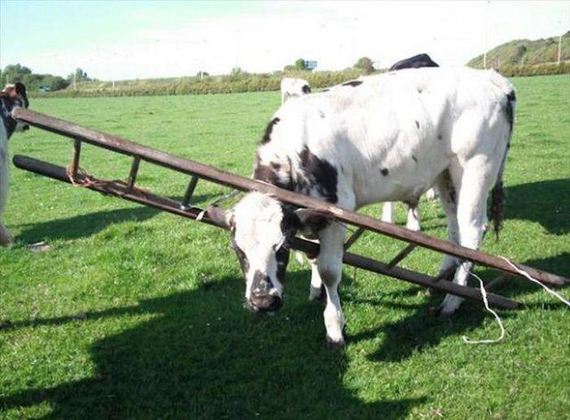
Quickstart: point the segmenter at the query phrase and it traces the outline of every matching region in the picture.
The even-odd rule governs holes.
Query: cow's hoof
[[[442,318],[451,316],[455,313],[458,308],[453,306],[454,305],[447,305],[443,303],[436,309],[435,313],[438,317],[442,317]]]
[[[406,226],[407,229],[412,231],[419,232],[421,231],[421,226],[417,223],[408,223]]]
[[[320,302],[324,302],[326,293],[323,286],[319,288],[318,288],[311,286],[310,289],[309,297],[309,301],[313,302],[317,301]]]
[[[336,351],[344,348],[346,343],[344,337],[342,338],[338,341],[333,340],[332,338],[327,335],[326,338],[326,346],[328,350]]]

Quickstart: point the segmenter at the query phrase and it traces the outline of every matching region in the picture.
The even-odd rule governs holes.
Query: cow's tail
[[[516,102],[516,98],[514,90],[511,90],[506,96],[506,100],[504,106],[504,111],[508,126],[507,140],[507,144],[500,166],[496,182],[490,193],[490,201],[488,211],[488,221],[493,223],[493,228],[497,241],[499,238],[499,233],[502,228],[505,210],[505,194],[503,177],[507,156],[510,146],[512,135],[514,120],[514,114]]]

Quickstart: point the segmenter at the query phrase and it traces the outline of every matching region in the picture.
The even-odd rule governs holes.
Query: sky
[[[104,80],[117,80],[195,75],[200,70],[215,74],[228,74],[234,66],[250,72],[269,72],[278,70],[300,58],[318,61],[318,70],[338,70],[350,67],[362,56],[369,56],[379,68],[388,67],[394,62],[415,54],[425,52],[441,65],[459,66],[488,49],[513,39],[536,39],[560,35],[570,29],[570,1],[511,2],[487,1],[456,2],[408,1],[391,2],[259,1],[88,1],[52,1],[0,0],[0,68],[17,63],[30,67],[36,73],[49,73],[66,76],[79,66],[92,77]]]

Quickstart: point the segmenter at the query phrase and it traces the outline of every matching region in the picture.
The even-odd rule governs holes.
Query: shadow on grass
[[[384,333],[386,337],[380,346],[371,357],[372,361],[399,362],[409,358],[412,354],[426,350],[439,344],[445,337],[465,335],[478,328],[489,315],[484,309],[482,303],[470,301],[465,301],[461,307],[452,317],[441,317],[435,316],[434,311],[442,300],[444,295],[429,297],[426,303],[416,305],[401,303],[392,301],[399,295],[403,297],[415,295],[423,290],[420,286],[410,288],[404,291],[385,295],[375,299],[364,299],[353,298],[348,300],[355,304],[365,303],[373,306],[404,309],[409,311],[409,315],[396,322],[366,331],[350,338],[356,341],[374,338],[380,333]],[[568,310],[565,305],[549,295],[539,286],[523,278],[511,277],[502,289],[493,292],[515,300],[520,296],[531,293],[543,293],[544,303],[533,303],[524,305],[520,310]],[[555,257],[525,261],[525,265],[555,273],[565,274],[570,272],[570,253],[564,253]],[[490,280],[497,276],[497,272],[489,269],[477,270],[477,274],[485,280]],[[499,312],[502,319],[506,319],[517,316],[517,311],[504,310]],[[470,278],[470,285],[478,288],[478,281]],[[569,284],[563,288],[568,289]]]
[[[43,240],[48,242],[59,239],[69,240],[87,237],[97,233],[103,230],[110,225],[130,221],[144,221],[155,216],[159,211],[155,209],[147,207],[136,207],[131,208],[97,212],[63,219],[58,219],[36,224],[24,226],[17,239],[26,243],[32,243]]]
[[[83,238],[93,235],[103,230],[110,225],[130,221],[144,221],[150,219],[162,211],[151,207],[142,206],[138,207],[96,212],[63,219],[57,219],[31,225],[22,225],[23,229],[17,239],[25,243],[33,243],[43,240],[48,242],[59,239],[68,240]],[[192,202],[200,202],[206,200],[211,195],[200,195],[194,197]],[[181,201],[183,197],[170,197],[174,200]]]
[[[289,299],[282,311],[274,316],[252,316],[240,305],[241,283],[233,277],[205,284],[199,289],[160,298],[144,300],[138,305],[64,317],[14,322],[12,328],[53,326],[75,323],[80,327],[85,323],[101,322],[102,328],[108,320],[128,316],[152,315],[151,319],[133,328],[98,341],[91,347],[91,359],[96,367],[94,377],[49,388],[30,389],[0,398],[0,407],[6,409],[31,406],[47,401],[54,408],[49,417],[152,417],[250,418],[255,416],[289,418],[347,418],[404,418],[414,406],[425,403],[430,398],[387,400],[365,403],[341,382],[349,364],[344,352],[331,352],[323,346],[322,306],[305,302],[308,271],[290,272]],[[434,297],[418,304],[401,304],[393,300],[419,292],[420,288],[412,287],[397,294],[386,294],[374,299],[359,300],[357,294],[347,293],[346,301],[356,304],[396,307],[407,312],[401,320],[348,337],[349,343],[373,338],[382,332],[386,337],[371,357],[371,361],[400,362],[417,352],[436,346],[446,337],[467,334],[480,326],[487,315],[478,303],[466,302],[455,316],[447,318],[435,317],[431,310],[442,298]],[[552,258],[533,260],[524,263],[543,269],[566,272],[570,269],[570,258],[568,253]],[[512,298],[541,290],[537,286],[516,278],[501,292]],[[517,317],[517,312],[501,311],[502,318]],[[491,272],[478,271],[483,278],[491,278]],[[565,310],[555,304],[548,304],[550,310]],[[544,308],[529,306],[526,310],[540,310]],[[345,274],[345,280],[349,286],[352,279]],[[545,302],[552,301],[545,295]]]
[[[550,233],[558,235],[562,235],[570,232],[570,178],[564,179],[550,180],[524,184],[506,188],[506,218],[511,219],[517,219],[530,220],[540,224]]]
[[[101,322],[101,328],[113,317],[152,315],[152,319],[126,331],[102,339],[92,345],[90,357],[97,369],[92,378],[63,384],[52,388],[36,388],[0,398],[0,407],[6,409],[29,406],[47,402],[54,408],[49,417],[58,418],[80,417],[99,418],[162,418],[166,417],[203,418],[395,418],[405,417],[413,407],[426,401],[425,397],[415,399],[383,400],[367,403],[362,401],[341,382],[348,363],[344,351],[332,352],[325,348],[321,305],[306,303],[306,272],[292,273],[291,294],[304,298],[291,297],[283,309],[274,316],[253,316],[240,306],[241,282],[234,278],[225,278],[198,289],[165,297],[141,301],[139,305],[88,313],[79,317],[70,317],[15,323],[14,328],[47,325],[55,326],[70,323]]]

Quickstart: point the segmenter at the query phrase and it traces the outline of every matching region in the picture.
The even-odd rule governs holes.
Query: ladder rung
[[[138,173],[140,162],[140,157],[135,155],[132,163],[128,180],[127,187],[129,191],[132,190],[135,184],[137,175]]]
[[[81,151],[81,140],[76,138],[74,141],[73,154],[71,169],[71,173],[72,179],[75,179],[77,176],[79,168],[80,155]]]
[[[349,238],[345,243],[344,245],[344,249],[345,251],[349,249],[360,237],[365,231],[366,230],[362,228],[358,228]]]
[[[197,184],[199,177],[195,176],[192,176],[185,193],[185,195],[180,205],[181,209],[187,209]]]
[[[418,245],[410,243],[404,248],[387,264],[389,268],[393,268],[395,266],[410,254],[417,246]]]

